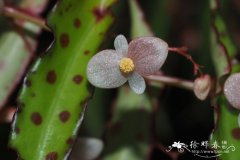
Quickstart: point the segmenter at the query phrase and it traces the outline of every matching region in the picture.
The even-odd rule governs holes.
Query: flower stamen
[[[122,73],[124,74],[128,74],[134,71],[134,67],[135,67],[132,59],[128,58],[122,58],[119,64],[119,68]]]

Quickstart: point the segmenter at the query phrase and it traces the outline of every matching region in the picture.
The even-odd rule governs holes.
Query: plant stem
[[[37,25],[42,28],[46,30],[47,31],[51,32],[51,30],[46,24],[45,20],[37,16],[26,13],[12,7],[8,6],[4,6],[3,15],[4,15],[11,18],[16,19],[27,21]]]
[[[192,59],[191,55],[190,55],[186,53],[188,49],[187,47],[179,47],[181,48],[175,47],[169,47],[168,50],[174,52],[175,52],[183,56],[192,62],[192,63],[194,67],[194,74],[196,75],[198,72],[199,71],[201,75],[201,72],[199,68],[199,64],[198,64]]]
[[[167,85],[174,86],[182,88],[189,90],[193,90],[193,87],[194,83],[190,81],[176,78],[175,77],[171,77],[160,75],[150,75],[152,76],[148,76],[144,77],[148,80],[146,81],[150,81],[162,83]]]

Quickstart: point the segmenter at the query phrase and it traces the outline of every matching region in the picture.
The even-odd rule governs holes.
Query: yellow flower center
[[[122,58],[119,64],[120,71],[124,74],[128,74],[134,71],[134,64],[132,60],[133,59],[127,58]]]

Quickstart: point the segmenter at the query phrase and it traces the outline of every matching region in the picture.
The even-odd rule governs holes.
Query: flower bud
[[[224,85],[224,93],[228,101],[232,106],[233,107],[237,109],[240,109],[240,73],[235,73],[237,74],[232,74],[226,81]]]
[[[203,76],[196,78],[194,82],[193,90],[196,97],[201,100],[205,100],[208,95],[211,88],[211,79],[209,75],[203,75]]]

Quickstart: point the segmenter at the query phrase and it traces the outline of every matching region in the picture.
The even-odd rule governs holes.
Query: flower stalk
[[[192,55],[190,55],[186,53],[188,50],[188,48],[186,47],[179,47],[181,48],[175,47],[169,47],[168,50],[174,52],[175,52],[183,56],[192,62],[192,63],[194,67],[194,73],[195,75],[199,73],[198,72],[201,74],[200,68],[199,64],[195,62],[191,56]]]
[[[146,76],[145,79],[149,82],[156,82],[171,86],[173,86],[189,90],[193,90],[194,82],[182,79],[181,79],[174,77],[167,76],[163,75],[149,75],[151,76]]]

